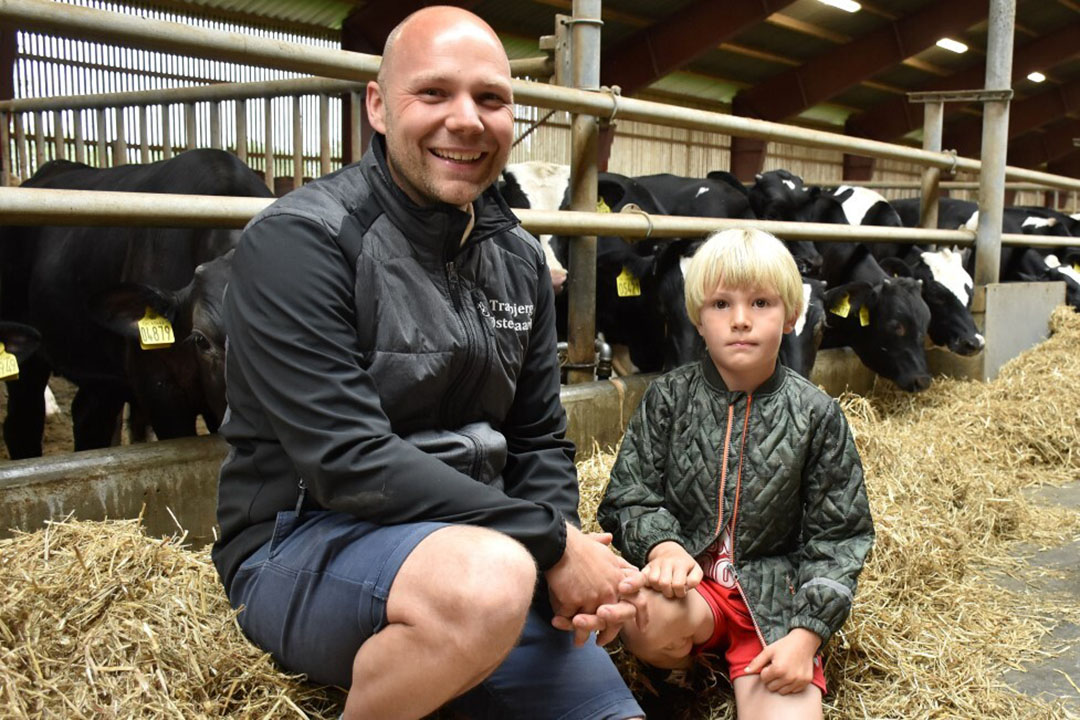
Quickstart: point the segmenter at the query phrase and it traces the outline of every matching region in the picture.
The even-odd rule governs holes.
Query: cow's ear
[[[174,323],[179,303],[175,293],[135,283],[124,283],[100,294],[91,301],[89,309],[92,318],[104,327],[124,337],[140,340],[138,323],[147,313],[148,309]]]
[[[0,342],[4,347],[4,352],[14,355],[18,362],[23,362],[39,348],[41,341],[41,337],[37,330],[30,326],[19,323],[9,322],[0,322]]]
[[[1080,251],[1073,250],[1069,250],[1064,253],[1062,264],[1067,266],[1080,273]]]
[[[893,257],[888,257],[879,261],[879,264],[886,273],[894,277],[915,277],[909,265],[899,258]]]
[[[824,304],[826,312],[826,324],[832,327],[838,327],[854,324],[865,326],[869,324],[869,307],[873,289],[868,283],[860,282],[852,282],[825,291]]]
[[[627,178],[613,174],[607,173],[598,180],[598,201],[603,201],[609,209],[613,209],[619,206],[627,196]]]

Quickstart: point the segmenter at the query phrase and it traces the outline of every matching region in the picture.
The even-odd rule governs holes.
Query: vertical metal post
[[[998,282],[1000,263],[1006,157],[1008,135],[1009,103],[1007,99],[984,101],[979,200],[980,215],[977,229],[974,282],[978,287]],[[1014,28],[1015,24],[1015,0],[990,0],[985,90],[1008,90],[1011,85]]]
[[[293,188],[299,188],[303,183],[303,134],[302,97],[296,94],[293,98],[293,116],[292,120],[293,140]]]
[[[73,113],[73,128],[75,152],[75,162],[81,163],[85,163],[86,157],[83,123],[83,110],[77,109]]]
[[[937,167],[927,166],[922,175],[922,183],[920,197],[920,227],[930,229],[937,229],[941,169]],[[923,149],[934,152],[941,152],[943,130],[944,102],[927,102],[924,106]]]
[[[11,114],[6,111],[0,111],[0,148],[3,148],[0,152],[0,187],[7,187],[11,182],[11,173],[10,168],[16,161],[15,155],[10,152],[11,146],[9,125],[11,121]]]
[[[348,92],[350,112],[352,120],[349,129],[350,136],[349,155],[348,159],[343,158],[343,165],[351,164],[358,161],[362,155],[362,132],[360,119],[364,110],[362,106],[364,101],[364,95],[359,92]]]
[[[127,152],[125,110],[124,106],[114,107],[116,135],[113,148],[114,166],[124,165],[128,163]]]
[[[139,105],[138,110],[139,138],[140,163],[146,164],[151,162],[149,147],[149,126],[148,109],[146,105]]]
[[[236,117],[236,132],[235,153],[238,159],[246,163],[247,161],[247,146],[248,142],[247,125],[247,99],[237,99],[235,109]]]
[[[167,104],[161,105],[162,137],[162,159],[171,159],[173,152],[172,148],[171,125],[171,107]]]
[[[329,96],[323,93],[318,96],[319,104],[319,127],[320,149],[320,176],[326,175],[331,172],[330,141],[330,123]]]
[[[47,161],[44,137],[44,120],[42,111],[36,111],[34,114],[34,125],[35,159],[36,163],[35,172]]]
[[[52,113],[54,124],[54,159],[66,159],[66,146],[63,125],[63,119],[64,111],[58,110],[54,110]]]
[[[14,114],[16,154],[18,173],[21,180],[25,181],[29,176],[29,150],[26,141],[23,119],[24,113],[17,111]]]
[[[190,150],[196,148],[197,121],[196,120],[196,102],[188,102],[184,104],[185,130],[185,149]]]
[[[220,116],[220,101],[210,101],[209,106],[210,114],[209,118],[210,132],[210,147],[214,149],[222,149],[222,134]]]
[[[273,125],[273,117],[272,98],[268,96],[264,100],[265,120],[264,139],[264,161],[265,165],[264,178],[269,190],[275,192],[274,171]]]
[[[570,246],[569,268],[568,349],[568,382],[575,383],[594,380],[595,358],[596,236],[583,236],[575,239]],[[597,203],[597,171],[599,123],[593,115],[573,114],[571,122],[571,162],[570,185],[572,210],[595,212]],[[600,60],[601,0],[574,0],[571,33],[571,79],[574,87],[589,90],[599,90]]]

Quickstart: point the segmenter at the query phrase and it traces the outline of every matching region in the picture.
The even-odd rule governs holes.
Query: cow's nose
[[[930,387],[932,380],[931,375],[917,375],[913,380],[913,391],[918,392],[924,391]]]

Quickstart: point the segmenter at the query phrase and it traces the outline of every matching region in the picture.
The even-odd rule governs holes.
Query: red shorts
[[[763,648],[748,609],[737,588],[728,589],[708,578],[704,578],[696,588],[709,605],[714,617],[714,630],[712,635],[704,644],[694,647],[693,654],[709,653],[723,655],[728,665],[728,674],[732,681],[746,674],[745,669]],[[823,696],[827,693],[821,658],[819,653],[814,658],[814,666],[812,684],[819,688]]]

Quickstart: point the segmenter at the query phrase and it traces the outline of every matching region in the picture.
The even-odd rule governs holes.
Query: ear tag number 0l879
[[[140,337],[140,347],[144,350],[162,349],[175,343],[175,338],[173,329],[168,319],[158,314],[148,306],[144,315],[137,323]]]
[[[19,375],[19,368],[17,360],[14,354],[7,352],[3,343],[0,343],[0,380],[17,380]]]

